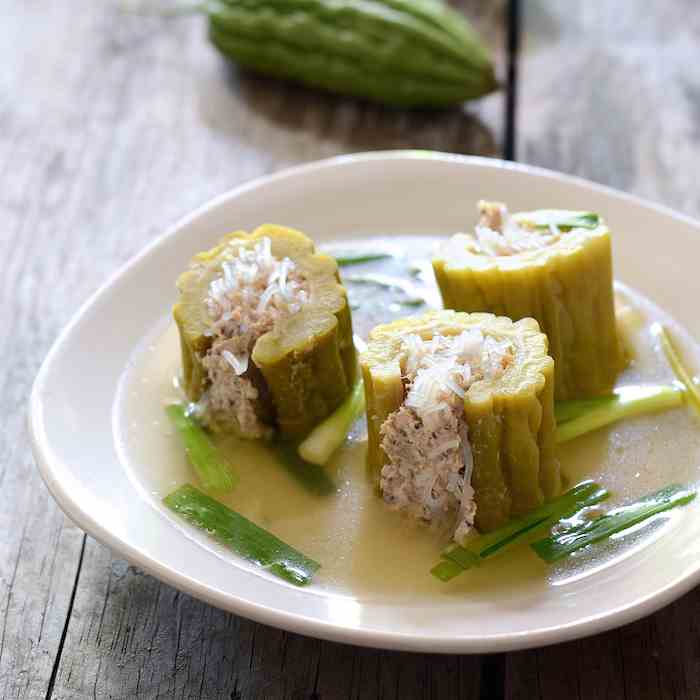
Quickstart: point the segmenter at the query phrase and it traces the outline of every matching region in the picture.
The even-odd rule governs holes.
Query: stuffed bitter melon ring
[[[433,266],[445,307],[462,311],[484,311],[516,319],[534,317],[549,340],[549,351],[556,364],[556,398],[561,400],[609,393],[624,362],[617,335],[614,305],[610,231],[597,214],[555,210],[545,210],[509,215],[503,204],[479,202],[481,217],[474,234],[457,234],[441,246],[433,260]]]
[[[468,314],[445,310],[378,326],[370,334],[367,350],[360,357],[366,395],[368,430],[368,466],[377,480],[384,500],[391,506],[424,520],[447,525],[459,542],[474,524],[483,532],[504,524],[511,516],[525,513],[559,493],[561,486],[559,468],[555,455],[553,397],[554,363],[547,353],[547,339],[532,318],[513,323],[510,319],[483,313]]]
[[[240,436],[254,438],[268,435],[275,429],[288,438],[303,435],[338,406],[351,390],[357,372],[350,313],[345,289],[340,285],[336,260],[315,251],[312,241],[299,231],[266,224],[250,234],[238,231],[225,236],[218,246],[194,257],[189,268],[176,282],[181,295],[173,311],[180,335],[185,392],[203,421],[214,430],[232,432]]]

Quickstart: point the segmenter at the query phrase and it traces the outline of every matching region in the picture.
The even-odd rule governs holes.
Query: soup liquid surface
[[[544,587],[591,575],[681,522],[682,511],[671,512],[621,538],[589,548],[554,566],[543,564],[527,546],[520,545],[444,585],[429,574],[447,540],[444,536],[387,508],[375,492],[365,469],[366,435],[362,419],[327,468],[336,490],[325,496],[311,492],[282,465],[274,452],[263,444],[226,437],[214,437],[228,455],[240,480],[235,490],[221,501],[323,564],[312,585],[366,599],[416,600],[459,595],[489,598],[496,588],[529,588],[535,594]],[[700,428],[690,408],[682,407],[673,411],[631,419],[560,446],[561,469],[570,486],[585,478],[594,478],[614,492],[609,505],[633,499],[673,482],[695,484],[700,477]],[[124,375],[115,404],[115,435],[131,476],[156,503],[185,481],[197,485],[197,477],[188,463],[180,440],[165,417],[164,405],[181,399],[173,379],[180,373],[179,341],[176,328],[166,317],[138,349]],[[351,303],[355,333],[364,339],[376,324],[442,307],[429,264],[431,249],[441,238],[420,236],[365,239],[321,247],[329,252],[391,250],[395,257],[340,269]],[[700,366],[700,349],[662,311],[633,290],[617,284],[616,294],[623,335],[634,359],[617,384],[672,383],[674,376],[650,331],[650,324],[658,320],[670,325],[692,369]],[[232,554],[227,554],[233,565],[252,567]]]

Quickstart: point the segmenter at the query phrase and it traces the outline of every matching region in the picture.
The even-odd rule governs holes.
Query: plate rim
[[[503,652],[545,646],[593,635],[630,623],[654,612],[688,592],[700,582],[700,561],[661,588],[622,605],[560,625],[550,625],[526,631],[476,635],[423,636],[419,634],[353,627],[282,609],[274,609],[195,580],[160,562],[110,531],[84,511],[56,477],[45,432],[41,393],[50,376],[54,360],[74,329],[110,289],[115,281],[147,257],[179,230],[223,204],[259,187],[325,169],[375,160],[435,160],[546,177],[587,188],[674,219],[700,231],[700,222],[667,206],[579,177],[540,167],[495,158],[422,150],[387,150],[346,154],[289,167],[245,182],[210,199],[173,223],[113,272],[100,287],[85,300],[57,336],[40,367],[32,386],[29,402],[28,423],[32,452],[42,478],[52,496],[67,517],[85,532],[154,577],[211,605],[258,622],[296,633],[332,641],[366,647],[407,651],[441,653],[482,653]]]

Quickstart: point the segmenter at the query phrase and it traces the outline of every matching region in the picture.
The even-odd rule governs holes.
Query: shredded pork
[[[221,275],[211,282],[206,302],[209,315],[212,320],[211,333],[214,339],[202,362],[208,373],[210,385],[201,402],[200,409],[204,419],[226,425],[237,423],[242,433],[250,437],[261,437],[268,429],[261,420],[256,409],[260,393],[251,379],[250,356],[258,338],[272,329],[279,320],[297,313],[308,299],[309,291],[308,283],[290,258],[277,259],[271,252],[271,239],[264,237],[252,247],[247,247],[237,240],[231,242],[224,261],[221,265]]]
[[[381,475],[381,487],[384,500],[389,506],[440,527],[451,527],[455,541],[462,541],[473,527],[476,509],[471,481],[473,461],[464,414],[464,397],[472,383],[485,377],[496,378],[502,375],[514,358],[509,342],[499,341],[475,329],[452,336],[437,335],[426,341],[416,334],[404,338],[404,355],[403,369],[407,392],[403,405],[389,416],[381,427],[382,447],[388,458]]]

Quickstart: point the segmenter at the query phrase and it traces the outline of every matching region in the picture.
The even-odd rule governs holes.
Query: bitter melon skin
[[[222,54],[244,66],[272,76],[294,80],[322,89],[402,107],[442,107],[487,94],[498,87],[489,56],[473,29],[461,15],[436,0],[261,0],[223,0],[208,4],[210,40]]]
[[[402,337],[415,332],[427,340],[435,334],[450,335],[474,328],[499,340],[509,339],[514,345],[515,360],[498,380],[477,380],[467,391],[464,402],[464,414],[474,460],[474,468],[471,483],[475,491],[476,525],[479,531],[490,531],[502,525],[512,517],[525,513],[559,494],[561,489],[560,469],[555,454],[554,383],[554,362],[548,354],[547,338],[532,318],[514,322],[507,318],[484,313],[462,313],[445,310],[378,326],[371,332],[367,349],[360,357],[366,396],[368,431],[368,468],[377,482],[387,458],[381,446],[380,427],[388,416],[400,407],[404,399],[404,388],[401,377]]]
[[[484,311],[517,319],[529,317],[536,319],[549,340],[549,353],[554,358],[556,370],[555,395],[557,400],[591,397],[610,393],[625,362],[617,332],[614,302],[611,239],[610,229],[601,222],[596,228],[570,230],[559,241],[547,247],[506,256],[489,256],[465,251],[459,260],[447,260],[439,254],[431,261],[445,308],[468,312]],[[521,213],[513,216],[526,221],[533,213]]]
[[[177,283],[181,297],[172,312],[180,333],[184,388],[190,401],[198,401],[207,387],[208,377],[201,360],[213,341],[209,330],[212,324],[207,312],[205,301],[211,281],[221,274],[221,255],[232,240],[241,240],[251,247],[261,238],[270,238],[273,255],[279,259],[289,257],[309,282],[309,299],[298,313],[277,322],[273,329],[259,338],[253,349],[248,377],[259,389],[260,403],[255,412],[266,422],[272,421],[282,438],[302,437],[338,406],[350,392],[357,374],[357,362],[353,339],[352,324],[345,288],[340,284],[337,264],[332,257],[316,252],[312,241],[301,232],[275,225],[263,225],[250,234],[240,231],[226,235],[217,247],[194,256],[194,267],[181,274]],[[241,433],[233,424],[233,432]]]

